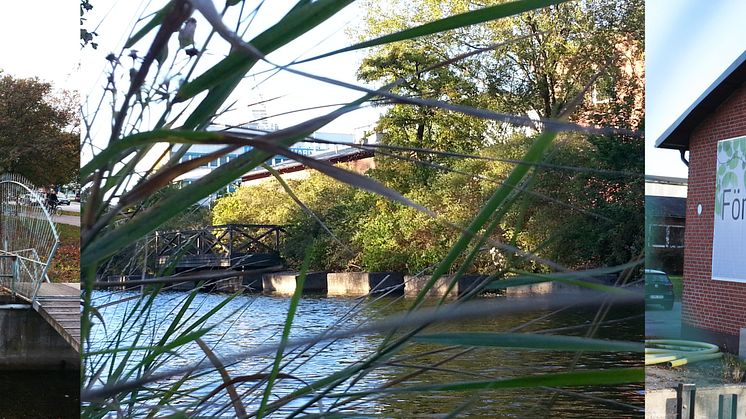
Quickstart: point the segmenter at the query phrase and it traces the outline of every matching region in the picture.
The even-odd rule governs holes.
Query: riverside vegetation
[[[352,1],[298,1],[285,16],[252,39],[242,40],[239,35],[261,14],[263,2],[227,1],[219,13],[209,1],[173,1],[142,20],[121,51],[110,56],[111,70],[103,98],[110,97],[112,121],[107,141],[101,144],[85,131],[83,145],[101,148],[81,169],[86,190],[81,233],[81,268],[84,280],[82,412],[85,417],[102,417],[114,412],[130,416],[196,415],[229,409],[238,417],[277,415],[316,416],[354,414],[357,403],[409,394],[541,387],[547,393],[546,402],[535,405],[536,414],[549,411],[560,392],[588,404],[589,397],[568,388],[643,384],[642,343],[595,338],[614,303],[642,300],[622,287],[593,286],[603,297],[558,298],[549,305],[550,311],[591,304],[600,305],[588,323],[570,327],[579,333],[516,333],[522,326],[497,331],[432,333],[429,326],[451,321],[530,311],[530,302],[443,301],[425,304],[424,291],[402,312],[379,319],[341,323],[362,309],[357,304],[324,331],[298,337],[293,327],[302,294],[289,298],[282,332],[262,344],[240,349],[224,347],[209,334],[236,310],[250,310],[251,301],[227,314],[235,295],[206,307],[194,307],[198,292],[183,295],[166,318],[155,318],[154,303],[170,296],[161,286],[103,301],[92,289],[97,271],[151,232],[192,212],[199,200],[219,190],[276,154],[302,161],[323,173],[305,182],[245,189],[221,200],[213,210],[213,221],[275,222],[292,225],[286,254],[303,273],[312,267],[427,270],[429,287],[446,272],[489,271],[492,281],[484,286],[507,286],[554,280],[591,286],[578,280],[590,274],[619,272],[622,286],[641,261],[643,229],[642,192],[642,3],[634,1],[515,1],[474,5],[468,1],[363,2],[364,22],[351,35],[360,41],[345,50],[369,48],[357,77],[383,87],[371,89],[326,78],[327,82],[360,91],[360,98],[321,116],[275,132],[244,138],[205,130],[221,113],[258,62],[280,71],[317,77],[272,61],[272,54],[334,16]],[[361,176],[293,154],[288,147],[356,108],[373,104],[387,108],[377,127],[385,139],[375,150],[379,167],[369,176]],[[570,352],[563,369],[546,371],[537,363],[535,372],[503,376],[474,375],[482,366],[475,364],[433,385],[410,384],[410,379],[447,366],[448,360],[487,348]],[[309,381],[293,374],[293,364],[339,340],[374,333],[380,337],[360,359]],[[360,388],[366,376],[409,359],[400,351],[424,341],[442,348],[389,380]],[[188,55],[177,46],[176,35],[192,12],[212,30],[203,44]],[[639,355],[640,362],[629,367],[590,369],[578,364],[584,350]],[[247,144],[253,148],[192,184],[167,187],[176,177]],[[222,143],[226,148],[203,158],[180,162],[189,144]],[[162,143],[177,152],[164,164],[153,164],[146,158]],[[123,321],[109,331],[103,309],[119,305]],[[270,357],[249,371],[231,369],[241,360],[263,359]],[[466,413],[478,399],[466,398],[467,402],[443,414]],[[205,63],[205,52],[228,51],[218,63]],[[182,354],[203,352],[202,362],[183,364]],[[638,415],[642,407],[616,403],[630,415]],[[87,128],[96,123],[100,106],[85,118]],[[167,81],[177,74],[186,79],[175,88]],[[129,53],[133,70],[122,68]]]

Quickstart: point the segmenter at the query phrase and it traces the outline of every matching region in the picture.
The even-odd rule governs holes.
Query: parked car
[[[60,193],[57,195],[58,199],[59,205],[70,205],[71,201],[71,200],[67,195],[63,193]]]
[[[26,193],[20,197],[20,203],[24,205],[38,205],[40,202],[43,203],[45,199],[40,193],[36,192],[32,193]]]
[[[645,269],[645,301],[646,305],[661,305],[664,309],[669,310],[673,309],[674,297],[673,284],[666,273],[662,271],[650,269]]]

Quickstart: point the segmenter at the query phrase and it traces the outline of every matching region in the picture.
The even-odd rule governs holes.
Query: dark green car
[[[660,305],[666,310],[671,310],[674,302],[674,296],[673,285],[665,272],[649,269],[645,269],[645,301],[646,305]]]

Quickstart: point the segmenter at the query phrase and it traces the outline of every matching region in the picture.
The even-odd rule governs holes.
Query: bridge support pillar
[[[293,295],[296,289],[297,280],[300,275],[296,272],[283,272],[279,273],[269,273],[263,275],[263,293],[273,293],[283,295]],[[321,293],[325,294],[327,291],[327,272],[312,272],[307,274],[303,287],[303,293]]]
[[[467,293],[481,282],[486,279],[486,276],[480,275],[465,275],[461,277],[456,285],[448,292],[449,285],[453,280],[453,275],[445,275],[437,280],[435,284],[428,290],[426,296],[434,298],[446,295],[450,298],[456,298]],[[420,291],[423,290],[430,279],[430,276],[406,276],[404,279],[404,293],[406,297],[416,297]]]
[[[341,273],[329,273],[327,276],[328,296],[362,296],[373,294],[401,295],[403,292],[403,287],[404,277],[402,273],[394,272],[345,272]]]
[[[40,369],[80,369],[80,356],[29,304],[9,304],[0,302],[0,370],[15,369],[19,370]]]

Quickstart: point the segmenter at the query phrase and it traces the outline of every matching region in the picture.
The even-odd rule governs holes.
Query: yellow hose
[[[646,340],[645,357],[645,365],[651,365],[664,363],[670,367],[674,367],[696,362],[720,358],[722,355],[717,345],[704,342],[681,340],[658,339],[654,340]]]

